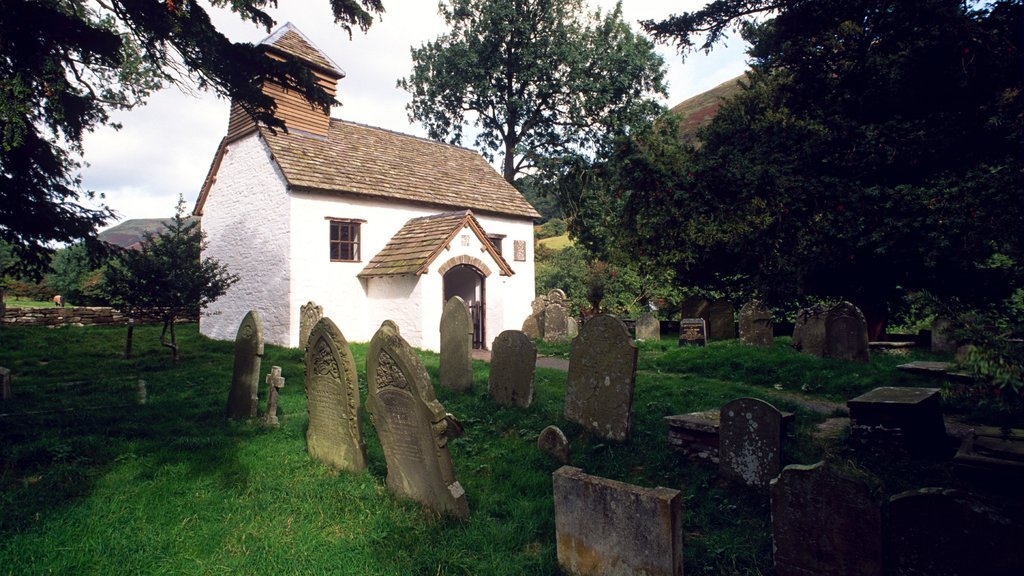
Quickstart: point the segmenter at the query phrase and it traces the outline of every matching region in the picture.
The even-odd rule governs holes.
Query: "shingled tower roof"
[[[282,26],[261,42],[260,45],[288,54],[309,63],[322,70],[341,78],[346,76],[345,72],[322,51],[318,48],[290,22]]]

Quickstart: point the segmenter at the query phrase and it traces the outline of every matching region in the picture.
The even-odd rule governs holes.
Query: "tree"
[[[953,0],[853,0],[754,2],[720,0],[699,11],[645,26],[657,36],[689,49],[699,33],[707,32],[706,50],[727,30],[738,27],[749,42],[752,70],[743,92],[723,106],[701,136],[702,143],[676,171],[647,182],[635,181],[623,193],[625,222],[638,229],[637,247],[669,255],[677,273],[739,292],[757,292],[777,303],[804,295],[850,298],[865,311],[875,337],[884,330],[887,309],[908,290],[926,290],[940,297],[982,305],[1003,299],[1024,283],[1021,264],[1024,260],[1024,166],[1020,152],[1024,143],[1024,111],[1019,70],[1022,41],[1020,0],[1002,0],[980,10]],[[751,13],[774,10],[771,20],[749,20]]]
[[[510,183],[520,174],[541,166],[545,158],[590,151],[608,134],[621,133],[650,119],[661,107],[649,97],[664,93],[662,61],[646,38],[632,31],[622,19],[620,4],[607,14],[596,13],[583,18],[583,0],[443,0],[439,9],[451,30],[434,41],[412,50],[414,70],[397,84],[413,95],[408,107],[410,119],[420,121],[433,138],[459,143],[467,125],[479,130],[474,143],[489,160],[499,151],[503,156],[503,176]]]
[[[215,29],[203,7],[194,0],[111,0],[92,2],[84,0],[0,0],[0,239],[14,246],[20,270],[39,276],[46,270],[53,243],[70,243],[80,239],[95,243],[96,230],[114,214],[108,207],[93,209],[81,205],[83,198],[94,198],[93,192],[81,190],[79,174],[83,133],[108,123],[110,111],[131,109],[164,83],[194,84],[234,100],[259,121],[280,129],[284,124],[273,117],[273,101],[260,90],[263,81],[271,79],[304,94],[319,106],[329,107],[335,100],[318,86],[309,69],[294,61],[282,62],[264,57],[259,47],[244,43],[232,43]],[[330,0],[337,23],[350,32],[353,25],[365,31],[372,23],[372,14],[384,11],[380,0]],[[276,0],[210,0],[214,6],[228,6],[242,18],[270,30],[275,23],[263,9],[276,5]]]
[[[96,305],[101,303],[103,298],[101,291],[102,275],[101,264],[95,256],[90,254],[84,243],[78,243],[56,251],[51,262],[50,269],[45,278],[46,282],[55,292],[63,297],[65,303],[69,302],[76,305]]]
[[[176,319],[184,317],[197,317],[202,310],[228,290],[239,278],[211,257],[202,258],[203,236],[197,221],[188,221],[184,198],[180,196],[175,215],[164,231],[155,236],[146,234],[138,251],[127,249],[117,254],[105,271],[104,283],[108,297],[114,307],[133,319],[143,313],[156,315],[164,322],[160,340],[162,345],[172,349],[174,360],[178,360],[178,350],[174,327]],[[130,357],[133,322],[130,321],[125,355]]]

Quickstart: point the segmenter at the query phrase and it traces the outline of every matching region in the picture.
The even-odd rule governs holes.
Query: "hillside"
[[[741,91],[740,81],[744,79],[746,75],[742,75],[725,82],[706,92],[699,94],[684,101],[671,108],[670,113],[680,115],[680,131],[682,139],[687,142],[693,142],[699,129],[708,124],[721,106],[723,101],[737,94]]]

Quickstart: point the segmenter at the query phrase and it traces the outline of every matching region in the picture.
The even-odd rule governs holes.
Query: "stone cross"
[[[367,466],[364,443],[361,434],[360,398],[355,361],[345,338],[333,321],[324,316],[312,327],[305,351],[305,390],[309,420],[306,435],[307,449],[311,457],[339,469],[355,472],[362,472]]]
[[[268,396],[267,409],[262,421],[268,425],[275,426],[279,424],[277,416],[277,406],[279,391],[285,384],[285,379],[281,375],[281,368],[278,366],[272,366],[272,370],[266,377],[266,382],[268,390]]]
[[[234,366],[227,408],[227,417],[238,420],[255,418],[258,410],[258,383],[261,361],[264,350],[262,328],[258,312],[252,309],[244,317],[237,332],[235,344]]]

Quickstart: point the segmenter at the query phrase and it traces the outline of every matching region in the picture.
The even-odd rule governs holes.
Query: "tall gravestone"
[[[566,419],[579,424],[589,431],[601,437],[619,441],[627,440],[630,431],[637,356],[638,351],[624,323],[611,315],[599,315],[586,322],[571,347],[564,405],[564,415]]]
[[[869,362],[869,346],[866,320],[862,312],[854,305],[848,302],[843,302],[831,308],[826,316],[826,355],[831,358],[842,360],[864,362]]]
[[[236,334],[233,372],[227,407],[227,417],[238,420],[256,418],[258,410],[258,390],[260,374],[261,360],[264,350],[262,327],[258,314],[254,309],[245,315]]]
[[[311,301],[300,307],[299,330],[299,348],[304,350],[308,342],[309,335],[313,327],[323,316],[323,307]]]
[[[532,404],[537,353],[536,346],[528,336],[521,331],[507,330],[497,336],[493,342],[489,376],[489,394],[497,403],[525,408]]]
[[[883,526],[881,505],[874,496],[873,488],[866,480],[837,472],[823,462],[812,465],[791,465],[786,467],[779,476],[770,482],[771,513],[775,570],[776,576],[883,576]]]
[[[692,296],[685,299],[680,305],[680,318],[702,318],[706,321],[708,320],[707,313],[708,307],[710,303],[704,298],[696,296]]]
[[[456,478],[448,447],[448,420],[443,406],[437,401],[428,375],[421,361],[409,345],[401,336],[397,325],[386,320],[371,340],[367,354],[368,410],[381,442],[388,468],[387,485],[394,495],[413,499],[440,513],[445,513],[464,519],[470,516],[464,490]]]
[[[751,300],[740,309],[739,316],[740,337],[741,343],[762,347],[771,347],[773,343],[773,316],[770,310],[760,300]]]
[[[826,353],[825,323],[828,310],[823,304],[818,304],[802,309],[797,314],[792,340],[792,347],[798,351],[820,357],[824,357]]]
[[[952,355],[957,352],[958,343],[955,335],[953,322],[949,318],[941,317],[937,317],[933,322],[931,328],[931,335],[930,348],[933,353],[949,354]]]
[[[728,300],[720,299],[711,303],[707,309],[707,335],[709,341],[716,341],[732,339],[736,338],[735,317],[735,311],[733,306]]]
[[[893,497],[889,504],[889,527],[893,573],[897,576],[1019,576],[1024,570],[1024,522],[965,492],[935,488],[926,488],[902,493]]]
[[[731,401],[720,409],[719,469],[723,476],[757,488],[765,488],[781,469],[782,414],[772,404],[753,398],[742,398]]]
[[[546,304],[543,315],[543,320],[542,337],[545,342],[556,342],[563,341],[568,339],[568,321],[569,317],[565,292],[559,289],[554,289],[547,294],[546,299]]]
[[[442,313],[440,325],[440,361],[439,374],[441,386],[454,391],[466,391],[472,388],[472,355],[473,325],[469,308],[461,297],[453,296],[445,305]]]
[[[320,319],[311,329],[305,351],[305,390],[309,420],[306,436],[307,448],[310,456],[336,468],[356,472],[362,472],[367,467],[364,444],[361,434],[360,398],[355,361],[345,338],[333,321],[326,317]]]
[[[661,336],[659,319],[646,310],[638,317],[635,330],[637,340],[660,342]]]

